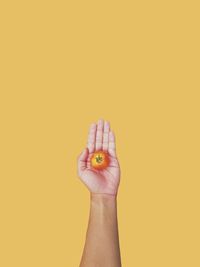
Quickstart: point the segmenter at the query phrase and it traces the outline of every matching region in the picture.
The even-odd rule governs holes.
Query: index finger
[[[87,146],[89,150],[89,153],[93,153],[95,150],[95,144],[96,134],[96,130],[97,126],[96,123],[92,123],[90,126],[88,136]]]

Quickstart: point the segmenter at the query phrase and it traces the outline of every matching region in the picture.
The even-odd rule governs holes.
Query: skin
[[[117,211],[117,196],[120,179],[120,166],[117,158],[116,151],[115,136],[113,131],[111,131],[109,122],[101,119],[96,123],[92,123],[89,129],[87,147],[78,155],[77,164],[78,175],[81,180],[89,190],[90,194],[90,212],[85,244],[80,264],[80,267],[121,267],[121,260],[118,230]],[[109,164],[104,170],[95,170],[91,165],[90,161],[92,154],[98,150],[102,150],[108,153],[109,160]]]

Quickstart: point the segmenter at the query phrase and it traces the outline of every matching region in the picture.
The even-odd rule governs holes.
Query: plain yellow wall
[[[0,5],[0,105],[1,127],[0,208],[0,266],[5,267],[65,267],[78,266],[84,245],[89,209],[89,193],[77,177],[76,168],[76,157],[86,145],[89,124],[101,118],[109,120],[116,135],[117,151],[121,166],[122,173],[118,199],[118,210],[121,252],[123,267],[195,267],[200,266],[200,229],[199,209],[200,199],[200,155],[199,106],[200,74],[199,1],[41,1],[2,1]]]

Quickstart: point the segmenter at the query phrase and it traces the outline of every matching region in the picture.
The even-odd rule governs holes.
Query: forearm
[[[86,236],[86,240],[84,249],[81,261],[80,267],[92,267],[96,266],[101,267],[121,267],[121,263],[119,241],[118,229],[117,214],[117,197],[104,194],[91,194],[90,211],[88,227]]]

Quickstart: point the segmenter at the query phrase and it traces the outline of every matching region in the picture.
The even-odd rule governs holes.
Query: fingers
[[[108,121],[105,121],[104,123],[103,138],[103,149],[104,151],[108,151],[109,141],[109,137],[110,125]]]
[[[115,140],[115,136],[113,131],[110,131],[109,134],[109,140],[108,151],[111,156],[116,157],[116,147]]]
[[[108,151],[111,156],[116,157],[116,151],[115,136],[113,131],[111,131],[110,127],[110,123],[107,121],[102,120],[104,119],[99,119],[97,123],[91,123],[88,136],[87,147],[90,154],[96,151],[101,150]]]
[[[96,130],[97,126],[96,123],[92,123],[90,126],[88,137],[87,148],[88,146],[89,152],[89,153],[93,153],[95,150],[95,146],[96,134]]]
[[[95,148],[96,150],[100,150],[102,149],[103,141],[103,133],[104,121],[101,119],[99,120],[98,121],[96,135],[96,139]]]
[[[87,166],[87,160],[89,151],[88,148],[85,148],[78,157],[78,173],[80,174]]]

